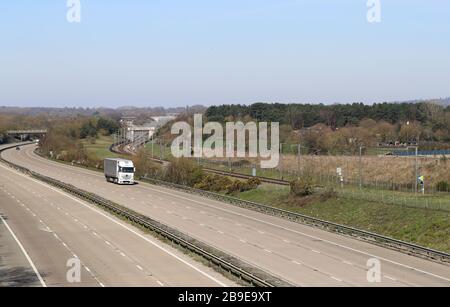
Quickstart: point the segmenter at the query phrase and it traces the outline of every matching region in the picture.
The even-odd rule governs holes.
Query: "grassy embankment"
[[[313,196],[306,199],[294,199],[289,196],[289,188],[271,185],[263,185],[256,190],[241,193],[237,196],[243,199],[257,202],[304,214],[330,221],[366,230],[443,251],[450,252],[450,214],[438,211],[403,207],[398,205],[390,205],[372,201],[349,199],[338,197],[333,197],[325,199],[319,196]],[[95,144],[86,144],[86,149],[89,154],[93,154],[100,158],[116,156],[108,151],[112,140],[102,136]],[[159,153],[159,146],[154,146],[155,153]]]
[[[170,147],[164,147],[163,151],[164,153],[162,156],[162,152],[160,144],[154,143],[153,146],[151,142],[148,142],[145,147],[147,151],[151,156],[152,152],[154,157],[160,159],[158,158],[164,157],[165,160],[169,160],[173,158]]]
[[[114,141],[113,142],[113,137],[109,136],[99,136],[95,141],[95,143],[92,143],[87,140],[83,140],[81,141],[83,144],[85,149],[88,154],[88,156],[92,157],[98,160],[102,160],[106,158],[119,158],[124,156],[122,155],[116,154],[109,151],[109,149],[111,145]]]
[[[291,211],[350,226],[395,238],[442,251],[450,252],[450,214],[445,212],[403,207],[395,205],[388,205],[375,202],[357,200],[334,197],[324,199],[319,196],[313,196],[308,199],[292,199],[289,195],[289,188],[270,185],[263,185],[259,189],[238,194],[238,198],[258,202]]]

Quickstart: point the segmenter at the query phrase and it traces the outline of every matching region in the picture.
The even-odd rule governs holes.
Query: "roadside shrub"
[[[261,181],[257,178],[251,178],[251,179],[244,181],[240,180],[236,180],[232,182],[232,184],[227,187],[227,194],[233,194],[235,193],[249,191],[257,188],[261,183]]]
[[[162,166],[152,161],[148,157],[146,149],[142,147],[132,159],[136,169],[136,173],[135,173],[137,177],[144,177],[146,176],[150,178],[161,179],[165,179],[162,177],[163,171]]]
[[[246,181],[248,182],[246,183],[249,189],[252,190],[250,189],[255,189],[262,184],[261,180],[258,178],[252,178]]]
[[[261,184],[261,180],[254,178],[245,181],[243,180],[233,180],[228,177],[217,175],[208,175],[204,176],[202,180],[193,187],[199,189],[218,193],[219,192],[225,192],[228,194],[232,194],[240,192],[243,192],[255,189]]]
[[[232,180],[227,177],[216,175],[208,175],[203,177],[203,178],[200,182],[195,185],[195,188],[208,191],[215,192],[219,192],[227,190],[228,187],[232,184]]]
[[[314,192],[314,178],[311,171],[305,171],[299,178],[295,180],[290,183],[290,191],[291,195],[296,196],[300,196],[302,197],[312,195]]]
[[[239,180],[234,180],[227,188],[227,194],[233,194],[239,192],[241,192],[243,190],[244,182]]]
[[[55,157],[59,160],[61,160],[67,162],[71,162],[75,161],[76,163],[85,165],[88,158],[86,151],[82,143],[76,143],[74,144],[68,145],[66,150],[57,151],[53,151]]]
[[[290,193],[295,196],[308,196],[313,194],[314,192],[313,186],[310,181],[306,180],[302,178],[302,179],[295,180],[290,183]]]
[[[182,185],[186,185],[192,187],[203,180],[203,173],[202,168],[198,166],[193,162],[184,158],[180,159],[175,159],[168,165],[164,176],[164,180],[174,183]]]
[[[338,196],[337,192],[333,189],[335,188],[325,188],[320,194],[320,199],[321,201],[325,201],[330,199],[335,198]]]

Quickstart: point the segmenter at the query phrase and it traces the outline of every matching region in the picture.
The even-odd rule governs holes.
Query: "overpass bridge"
[[[10,130],[6,132],[7,136],[21,139],[22,141],[31,138],[43,138],[47,134],[47,130],[45,129],[35,129],[33,130]]]

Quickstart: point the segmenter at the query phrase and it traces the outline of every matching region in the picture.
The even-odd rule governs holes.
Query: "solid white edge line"
[[[17,172],[3,165],[0,165],[2,168],[6,169],[11,172],[15,173],[16,175],[24,177],[39,184],[44,186],[67,197],[89,209],[101,215],[109,220],[125,229],[134,234],[176,259],[194,270],[223,287],[229,287],[224,283],[193,265],[170,251],[137,232],[125,225],[117,221],[111,217],[102,212],[97,209],[90,206],[84,203],[80,200],[47,184],[25,175]]]
[[[39,272],[34,264],[32,260],[21,243],[8,224],[2,216],[0,214],[0,219],[4,224],[18,245],[29,263],[40,282],[42,286],[43,287],[47,287],[47,286]]]

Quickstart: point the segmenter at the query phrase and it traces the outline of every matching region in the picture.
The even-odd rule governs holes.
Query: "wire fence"
[[[420,156],[436,156],[434,157],[445,155],[450,155],[450,150],[427,150],[423,151],[418,151],[417,155],[418,154]],[[393,155],[400,156],[415,156],[416,154],[415,152],[407,151],[395,151],[394,150]]]
[[[401,157],[371,154],[363,154],[359,156],[351,155],[304,155],[282,154],[277,169],[263,169],[259,167],[260,163],[257,159],[240,158],[222,159],[196,159],[198,163],[206,167],[231,172],[280,179],[288,181],[301,177],[306,172],[313,174],[318,184],[327,185],[343,181],[345,185],[350,185],[362,188],[367,187],[382,190],[388,190],[408,192],[425,192],[425,194],[432,194],[445,192],[450,193],[450,162],[446,156],[440,157]],[[422,181],[417,180],[423,176]]]
[[[448,185],[439,186],[438,183],[426,185],[426,182],[423,186],[416,181],[413,183],[415,176],[415,161],[408,161],[411,166],[408,175],[411,182],[395,182],[396,177],[402,177],[401,174],[397,174],[394,168],[391,172],[392,176],[389,181],[380,179],[376,176],[365,174],[363,167],[353,174],[354,177],[346,177],[346,166],[341,167],[343,176],[330,171],[324,172],[324,163],[311,163],[308,168],[311,169],[316,185],[326,188],[333,188],[340,197],[351,199],[361,200],[386,204],[398,205],[404,207],[429,209],[450,212],[450,191]],[[197,162],[206,167],[219,170],[248,175],[253,175],[289,181],[301,177],[306,170],[303,164],[306,161],[300,161],[300,167],[297,167],[291,163],[291,167],[284,167],[277,169],[260,169],[257,164],[245,160],[229,159],[229,161],[220,160],[198,159]],[[320,161],[321,157],[313,157],[313,160]],[[311,157],[304,156],[303,159],[306,160]],[[331,157],[338,160],[343,157]],[[356,157],[348,157],[352,160]],[[388,173],[390,170],[384,170]]]
[[[326,175],[318,175],[313,182],[320,188],[327,189],[331,189],[336,192],[339,197],[356,200],[360,200],[391,205],[395,205],[412,208],[418,208],[450,212],[450,193],[446,192],[429,191],[428,193],[415,192],[412,184],[396,184],[392,182],[365,182],[361,185],[359,180],[348,179],[341,181],[339,176],[332,174]],[[231,161],[228,163],[223,161],[197,160],[202,166],[214,169],[229,171],[240,174],[251,175],[254,169],[247,163],[242,164],[240,161]],[[257,175],[270,178],[277,178],[277,172],[272,170],[259,170]],[[287,172],[284,177],[284,180],[294,179],[298,178],[298,173],[294,172]]]
[[[441,211],[450,212],[450,197],[447,193],[439,195],[435,194],[433,196],[400,192],[384,190],[362,189],[336,187],[335,190],[340,197],[351,199],[361,200],[380,203],[390,205],[395,205],[412,208],[418,208]]]

